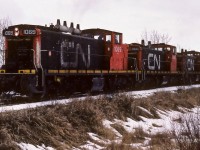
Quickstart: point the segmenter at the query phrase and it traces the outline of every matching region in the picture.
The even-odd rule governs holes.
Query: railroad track
[[[37,98],[31,98],[25,95],[20,95],[19,93],[7,92],[6,93],[2,93],[0,96],[0,106],[14,105],[21,104],[27,103],[25,104],[40,102],[44,102],[52,100],[57,100],[73,98],[78,98],[90,96],[91,94],[92,93],[87,93],[75,92],[70,95],[67,96],[63,95],[55,96],[55,95],[51,97]],[[98,93],[94,94],[91,95],[99,95],[98,94]]]
[[[130,95],[135,95],[137,98],[137,94],[140,97],[142,97],[146,94],[142,94],[146,91],[150,96],[152,92],[153,93],[161,91],[173,91],[178,90],[182,88],[184,89],[191,88],[196,88],[200,87],[200,84],[194,84],[196,85],[182,86],[184,85],[179,86],[175,86],[169,87],[171,86],[166,87],[150,89],[142,90],[137,90],[117,91],[108,92],[96,93],[87,93],[75,92],[70,95],[66,96],[58,96],[35,99],[28,97],[24,95],[20,95],[17,93],[7,93],[1,94],[0,101],[0,110],[1,112],[1,108],[6,107],[14,107],[18,105],[26,105],[22,107],[28,106],[26,107],[30,108],[31,105],[39,105],[37,106],[44,105],[49,105],[58,103],[67,103],[72,101],[75,99],[81,99],[90,96],[100,96],[104,95],[110,98],[115,94],[118,93],[133,93]]]

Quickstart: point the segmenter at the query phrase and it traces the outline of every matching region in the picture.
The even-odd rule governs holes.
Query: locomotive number
[[[36,30],[23,30],[23,34],[26,35],[35,35],[36,34]]]
[[[114,51],[119,53],[122,52],[122,48],[118,46],[115,46],[114,49]]]
[[[13,31],[5,31],[5,35],[13,35]]]

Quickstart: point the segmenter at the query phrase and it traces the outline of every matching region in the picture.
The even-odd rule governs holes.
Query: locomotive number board
[[[25,29],[13,28],[15,29],[4,30],[3,32],[3,36],[17,36],[15,37],[20,36],[35,36],[37,33],[38,32],[34,29]]]

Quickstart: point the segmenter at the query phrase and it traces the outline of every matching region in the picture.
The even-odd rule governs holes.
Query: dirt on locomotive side
[[[114,141],[116,136],[114,132],[102,124],[103,120],[107,119],[111,121],[117,119],[125,121],[127,117],[137,121],[142,121],[141,116],[148,118],[156,119],[160,118],[157,112],[158,109],[165,111],[171,110],[182,111],[180,108],[192,108],[200,104],[200,88],[197,88],[186,90],[180,88],[177,92],[162,92],[154,93],[153,95],[146,98],[135,98],[121,94],[117,94],[112,97],[103,97],[95,99],[88,97],[83,101],[75,100],[67,105],[61,104],[56,104],[49,106],[40,107],[22,110],[5,112],[0,113],[0,149],[20,149],[19,143],[29,143],[35,145],[42,145],[49,146],[59,150],[80,148],[80,146],[85,144],[90,141],[107,149],[138,149],[130,146],[131,143],[137,143],[145,140],[145,137],[151,138],[150,143],[150,148],[155,149],[161,148],[164,144],[174,146],[171,142],[171,135],[167,134],[159,134],[152,136],[142,129],[138,128],[134,133],[127,133],[122,126],[115,124],[111,126],[118,131],[123,137],[121,142],[119,143],[112,142],[108,144],[96,141],[90,137],[88,133],[93,133],[111,141]],[[148,112],[141,109],[142,108],[148,110]]]

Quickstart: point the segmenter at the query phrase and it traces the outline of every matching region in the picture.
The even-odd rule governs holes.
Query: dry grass
[[[112,143],[106,147],[106,150],[140,150],[142,149],[134,148],[130,145],[119,143],[120,144],[116,143],[112,142],[114,143]]]
[[[143,143],[145,139],[145,137],[149,136],[144,132],[142,128],[138,128],[133,132],[129,132],[131,133],[127,132],[126,134],[123,134],[122,143],[126,144],[139,143]]]
[[[6,146],[10,149],[16,149],[18,148],[14,142],[22,142],[40,145],[44,144],[47,146],[51,146],[57,149],[69,149],[72,147],[77,147],[85,143],[89,139],[88,132],[92,132],[98,134],[98,135],[107,139],[114,140],[116,135],[110,130],[103,127],[102,122],[103,119],[107,119],[111,120],[116,119],[120,119],[125,121],[127,117],[137,120],[141,120],[139,116],[142,116],[150,118],[159,118],[156,112],[157,109],[165,110],[169,110],[173,109],[176,110],[180,107],[192,108],[193,106],[198,104],[200,98],[199,93],[200,89],[192,89],[187,91],[179,89],[178,93],[161,92],[147,98],[139,99],[135,99],[131,97],[123,95],[114,95],[112,98],[102,97],[97,100],[92,99],[89,97],[84,101],[75,101],[67,105],[60,105],[56,104],[51,106],[47,106],[39,108],[16,111],[4,113],[0,113],[0,149],[2,149]],[[127,133],[120,125],[113,125],[113,127],[119,131],[123,136],[122,143],[120,144],[113,143],[106,149],[134,149],[128,144],[144,141],[145,134],[143,130],[137,129],[135,133]],[[153,149],[157,146],[170,143],[168,138],[162,138],[157,135],[159,137],[153,137],[152,144]],[[152,116],[138,107],[138,106],[142,107],[151,112]]]
[[[171,135],[168,133],[158,133],[158,134],[150,136],[151,138],[150,145],[150,149],[153,150],[174,150],[175,148],[175,144],[171,139]]]

